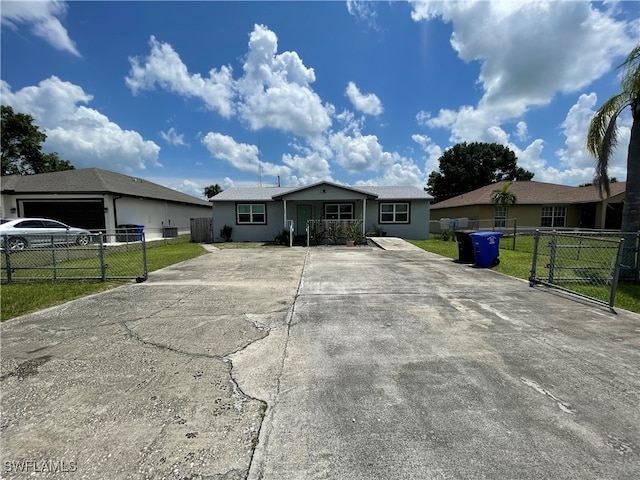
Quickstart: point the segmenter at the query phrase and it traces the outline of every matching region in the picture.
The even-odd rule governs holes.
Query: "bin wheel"
[[[495,257],[497,258],[494,258],[492,262],[493,266],[496,266],[500,264],[500,260],[499,257]]]

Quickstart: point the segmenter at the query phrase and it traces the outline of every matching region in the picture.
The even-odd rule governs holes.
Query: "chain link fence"
[[[573,293],[608,306],[612,311],[622,265],[631,268],[637,261],[637,247],[632,238],[630,248],[625,250],[625,241],[620,232],[578,232],[536,231],[534,238],[530,285],[544,285]],[[625,265],[624,260],[628,262],[630,253],[634,254],[631,265]]]
[[[5,282],[12,282],[32,280],[99,280],[134,279],[140,283],[148,278],[145,234],[140,230],[117,229],[119,230],[91,234],[87,242],[86,235],[80,242],[76,235],[45,235],[31,234],[21,237],[21,242],[16,242],[10,234],[0,236],[1,254],[1,264],[0,281]]]

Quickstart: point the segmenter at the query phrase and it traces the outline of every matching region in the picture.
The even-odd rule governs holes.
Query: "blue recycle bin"
[[[141,241],[142,239],[144,229],[144,225],[130,224],[122,224],[117,226],[118,230],[117,241],[122,242],[130,242]]]
[[[480,232],[471,233],[470,236],[474,246],[475,261],[475,265],[482,267],[491,267],[496,266],[500,263],[499,254],[499,246],[500,238],[504,235],[500,232],[486,231],[478,231]]]

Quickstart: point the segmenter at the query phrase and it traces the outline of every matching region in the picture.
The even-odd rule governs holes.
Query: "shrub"
[[[228,226],[229,225],[224,225],[222,229],[220,230],[220,234],[224,241],[226,242],[230,242],[231,240],[232,231],[232,227]]]

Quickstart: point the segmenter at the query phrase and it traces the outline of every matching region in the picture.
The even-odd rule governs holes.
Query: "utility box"
[[[496,266],[500,263],[499,254],[499,246],[500,238],[504,235],[500,232],[486,231],[478,231],[480,232],[471,233],[470,236],[474,247],[475,265],[482,267],[491,267]]]
[[[174,238],[178,236],[178,228],[176,227],[171,227],[165,226],[163,227],[162,228],[163,234],[163,238]]]

